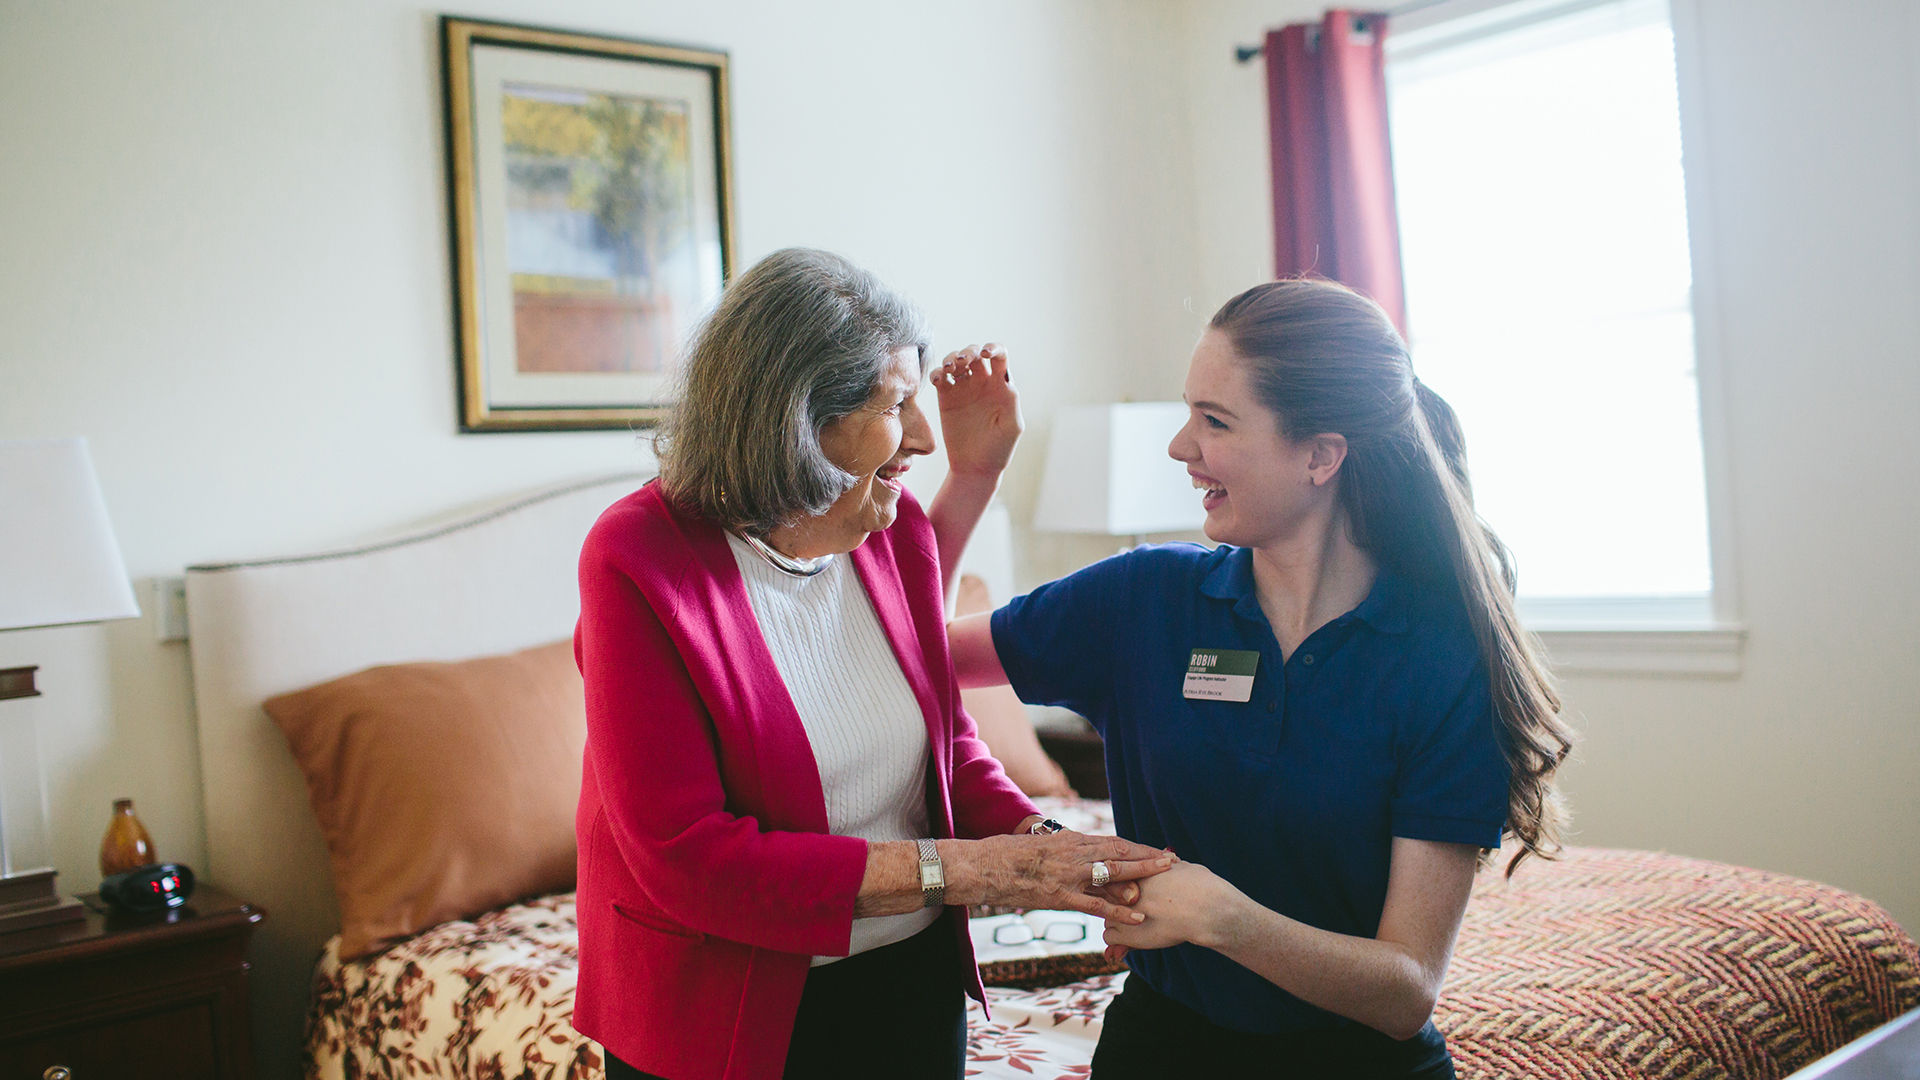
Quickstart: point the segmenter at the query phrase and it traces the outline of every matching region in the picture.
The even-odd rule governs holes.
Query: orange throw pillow
[[[449,919],[468,917],[525,898],[574,888],[576,871],[575,816],[586,730],[582,684],[568,641],[508,654],[452,663],[416,663],[377,667],[266,701],[265,709],[282,730],[307,781],[311,802],[327,842],[342,921],[341,956],[351,960]]]

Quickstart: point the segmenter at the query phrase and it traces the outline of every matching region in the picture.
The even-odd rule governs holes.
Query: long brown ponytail
[[[1288,436],[1341,433],[1349,445],[1336,494],[1355,543],[1396,574],[1457,593],[1471,624],[1490,683],[1494,712],[1510,772],[1508,829],[1523,845],[1506,866],[1508,876],[1529,854],[1551,859],[1558,851],[1566,814],[1554,778],[1573,747],[1573,734],[1560,715],[1561,701],[1535,643],[1516,615],[1511,554],[1474,511],[1462,429],[1445,400],[1414,378],[1406,344],[1378,304],[1341,285],[1315,279],[1289,279],[1256,286],[1231,299],[1212,317],[1211,328],[1227,335],[1247,364],[1255,392]]]

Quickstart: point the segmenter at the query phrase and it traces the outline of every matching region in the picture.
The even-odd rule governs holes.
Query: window
[[[1517,556],[1522,613],[1534,626],[1711,625],[1714,614],[1690,263],[1672,29],[1665,0],[1553,3],[1522,1],[1389,33],[1387,76],[1412,356],[1421,378],[1454,405],[1468,436],[1477,506]]]

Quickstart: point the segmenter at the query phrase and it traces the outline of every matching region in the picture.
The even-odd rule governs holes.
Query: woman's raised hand
[[[964,901],[1050,910],[1075,910],[1118,923],[1134,922],[1134,912],[1113,900],[1116,885],[1148,878],[1174,867],[1175,859],[1166,851],[1118,838],[1063,831],[1047,835],[1012,835],[988,837],[971,843],[970,857],[964,860],[964,874],[949,885]],[[1094,886],[1095,863],[1104,863],[1106,889]]]
[[[970,345],[952,353],[930,374],[937,394],[950,471],[956,475],[985,478],[996,482],[1008,463],[1023,427],[1017,391],[1011,381],[1006,350],[999,345],[990,343],[984,346]]]

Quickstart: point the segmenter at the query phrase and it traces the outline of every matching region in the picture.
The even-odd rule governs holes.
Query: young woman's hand
[[[1103,898],[1117,905],[1129,908],[1137,902],[1141,892],[1140,885],[1136,882],[1123,882],[1089,890],[1095,895]],[[1103,951],[1104,958],[1110,963],[1121,963],[1130,950],[1126,946],[1108,945]]]
[[[950,860],[949,902],[993,904],[1047,910],[1075,910],[1119,924],[1131,924],[1133,913],[1129,908],[1110,899],[1114,885],[1147,879],[1174,866],[1173,856],[1162,850],[1119,838],[1062,831],[1048,835],[1030,836],[1006,835],[959,843],[960,858]],[[1107,890],[1098,890],[1092,885],[1093,863],[1104,862],[1109,873]]]
[[[1108,958],[1117,959],[1131,949],[1157,949],[1190,942],[1207,946],[1218,938],[1215,921],[1238,890],[1199,864],[1182,861],[1164,873],[1139,882],[1139,896],[1130,906],[1134,912],[1147,916],[1143,922],[1108,919],[1105,937]]]
[[[984,346],[969,346],[951,353],[930,375],[939,400],[942,433],[946,444],[950,472],[956,476],[996,482],[1006,467],[1023,428],[1017,392],[1007,371],[1008,357],[1004,347],[990,343]]]

